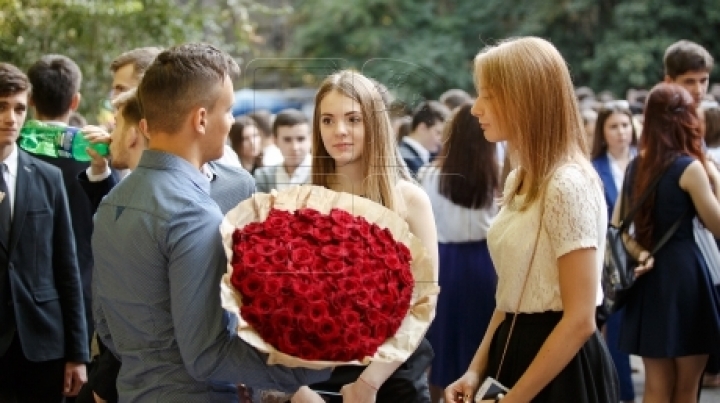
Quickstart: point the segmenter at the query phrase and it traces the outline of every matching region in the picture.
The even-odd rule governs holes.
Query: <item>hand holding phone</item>
[[[509,389],[500,383],[492,377],[487,377],[483,383],[480,387],[475,397],[475,402],[477,403],[485,401],[495,401],[503,396],[509,392]]]

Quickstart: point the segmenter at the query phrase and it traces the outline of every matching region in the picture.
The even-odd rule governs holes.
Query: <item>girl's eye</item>
[[[350,118],[350,122],[354,124],[356,123],[360,123],[362,121],[361,117],[357,116],[353,116],[351,117]]]
[[[331,123],[331,119],[329,118],[322,118],[321,121],[322,124],[327,125]]]

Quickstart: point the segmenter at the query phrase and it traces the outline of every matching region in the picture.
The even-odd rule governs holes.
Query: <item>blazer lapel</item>
[[[30,157],[23,152],[19,150],[18,170],[16,184],[16,191],[13,218],[11,227],[9,241],[10,239],[9,254],[15,249],[21,232],[28,209],[28,200],[30,200],[30,184],[33,183],[33,176],[36,168]]]

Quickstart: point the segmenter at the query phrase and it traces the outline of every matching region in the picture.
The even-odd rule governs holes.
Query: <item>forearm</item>
[[[477,373],[480,377],[484,376],[487,368],[489,350],[492,339],[497,329],[505,318],[506,314],[501,311],[495,310],[492,316],[482,341],[471,362],[467,371]]]
[[[362,380],[366,382],[376,389],[379,389],[384,383],[402,364],[402,362],[384,362],[372,361],[363,371],[360,376]]]
[[[564,316],[545,341],[529,367],[513,387],[506,397],[509,401],[530,401],[562,371],[585,343],[595,330],[593,322],[573,320]]]

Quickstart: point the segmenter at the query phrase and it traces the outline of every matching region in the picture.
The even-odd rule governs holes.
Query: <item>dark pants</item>
[[[16,333],[9,348],[0,359],[0,403],[23,403],[27,402],[38,403],[59,403],[64,402],[63,391],[65,364],[65,359],[60,359],[41,362],[32,362],[26,359]]]
[[[620,392],[620,397],[622,401],[630,401],[635,400],[634,386],[632,380],[632,373],[629,354],[620,351],[618,347],[620,330],[624,308],[610,315],[606,324],[606,343],[616,368],[619,380]]]

